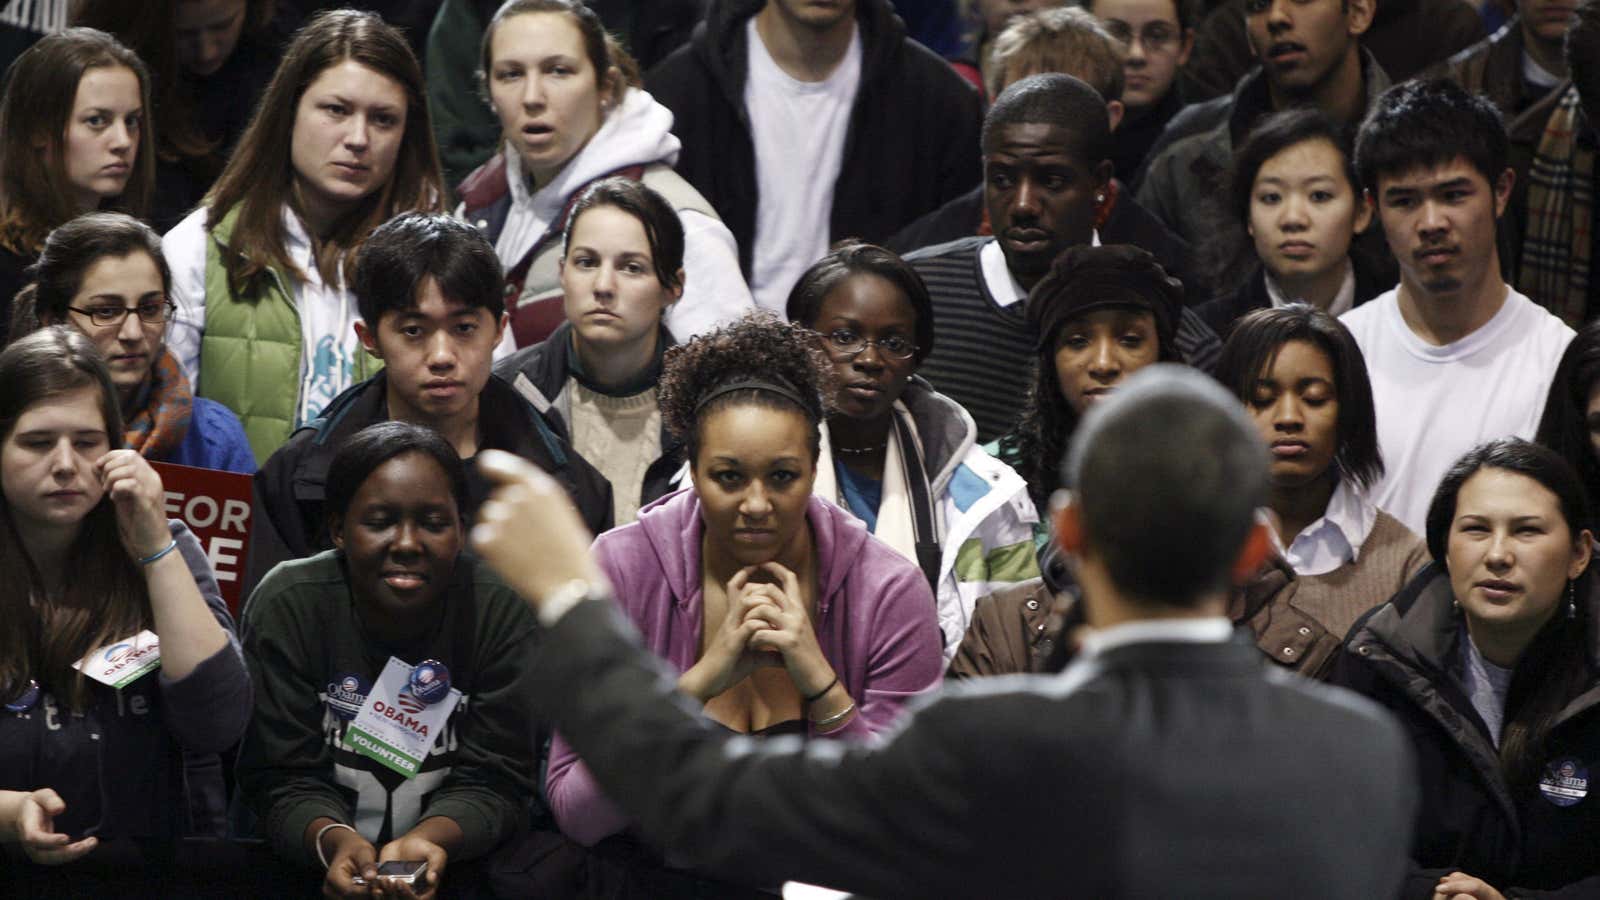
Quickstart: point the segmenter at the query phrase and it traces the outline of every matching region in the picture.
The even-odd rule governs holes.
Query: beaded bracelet
[[[177,542],[174,538],[168,545],[156,553],[136,561],[139,566],[145,566],[153,563],[163,558],[177,548]]]

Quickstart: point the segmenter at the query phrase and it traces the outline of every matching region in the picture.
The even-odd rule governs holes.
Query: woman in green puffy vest
[[[438,211],[444,199],[438,157],[432,140],[420,66],[400,33],[373,14],[343,9],[318,15],[296,34],[235,153],[205,202],[164,237],[164,249],[173,274],[173,296],[180,307],[168,342],[200,395],[223,403],[239,414],[257,459],[266,459],[296,428],[316,418],[333,397],[374,373],[380,363],[363,353],[353,327],[360,314],[344,273],[369,232],[392,216],[410,210]]]

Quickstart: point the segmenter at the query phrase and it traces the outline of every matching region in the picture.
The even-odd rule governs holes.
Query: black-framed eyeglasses
[[[178,307],[171,300],[158,303],[144,303],[134,307],[113,306],[109,305],[85,308],[66,307],[71,311],[88,317],[93,325],[100,327],[120,326],[130,312],[136,314],[142,323],[153,325],[163,324],[169,320]]]
[[[869,340],[854,332],[847,329],[836,329],[825,336],[830,349],[841,356],[854,357],[865,351],[868,346],[876,346],[882,356],[899,361],[904,361],[913,357],[917,348],[912,342],[902,337],[895,335],[875,340]]]
[[[1111,20],[1104,23],[1107,32],[1119,42],[1130,47],[1136,38],[1147,52],[1165,52],[1178,39],[1178,31],[1168,24],[1161,22],[1148,23],[1136,33],[1131,28],[1127,23],[1117,20]]]

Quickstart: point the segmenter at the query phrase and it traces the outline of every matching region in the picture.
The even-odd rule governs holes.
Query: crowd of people
[[[883,896],[1600,897],[1600,799],[1586,799],[1600,755],[1600,347],[1600,0],[1027,0],[459,0],[342,4],[266,0],[9,0],[0,19],[0,580],[0,865],[0,886],[39,896],[320,891],[326,896],[762,897],[793,879]],[[249,476],[253,498],[237,608],[158,472],[169,464]]]

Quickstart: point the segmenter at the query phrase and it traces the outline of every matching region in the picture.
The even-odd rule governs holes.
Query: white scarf
[[[888,431],[881,495],[877,521],[872,533],[914,564],[920,565],[916,552],[914,517],[911,507],[912,494],[903,460],[898,428],[892,423]],[[850,512],[836,474],[829,429],[825,422],[820,427],[821,445],[813,493]],[[896,417],[907,413],[898,400],[893,407]],[[922,448],[916,445],[912,430],[914,444],[911,449],[922,458]]]

